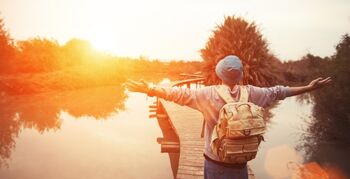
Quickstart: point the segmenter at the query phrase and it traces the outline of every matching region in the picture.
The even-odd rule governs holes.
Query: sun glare
[[[107,22],[101,21],[93,28],[90,28],[86,35],[87,40],[89,40],[91,44],[96,50],[104,52],[113,53],[116,48],[116,42],[113,38],[113,32],[110,30],[108,30],[112,28],[110,27],[109,27]]]
[[[92,45],[96,50],[104,52],[113,53],[114,48],[115,46],[113,41],[107,38],[101,37],[98,37],[90,39],[90,41]]]
[[[117,33],[115,30],[114,22],[113,24],[110,20],[115,18],[112,12],[114,12],[113,8],[117,5],[112,2],[103,2],[103,3],[95,1],[90,1],[86,6],[85,11],[92,12],[96,9],[104,10],[93,13],[85,13],[89,15],[87,19],[90,20],[86,23],[89,24],[86,29],[83,33],[83,36],[87,38],[95,49],[103,52],[114,53],[117,48],[117,43],[115,37]]]

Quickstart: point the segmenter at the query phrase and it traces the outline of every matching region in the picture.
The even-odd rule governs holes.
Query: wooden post
[[[203,119],[202,127],[201,132],[201,138],[205,137],[204,136],[205,124],[205,120]]]

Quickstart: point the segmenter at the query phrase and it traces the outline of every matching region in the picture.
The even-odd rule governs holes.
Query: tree
[[[56,70],[59,68],[59,61],[61,58],[61,49],[57,41],[47,39],[43,38],[35,38],[27,40],[18,42],[19,55],[19,59],[17,60],[16,69],[17,72],[33,73],[34,72],[46,72]]]
[[[224,23],[217,26],[212,35],[207,42],[205,48],[201,49],[201,55],[204,61],[204,76],[205,74],[207,84],[217,84],[221,82],[215,73],[215,67],[219,60],[228,55],[236,55],[242,60],[244,67],[244,77],[242,81],[243,84],[250,84],[262,86],[270,86],[279,82],[283,81],[283,75],[279,74],[282,70],[280,68],[281,62],[273,55],[269,51],[266,40],[265,41],[254,23],[250,23],[242,18],[233,16],[225,17]]]
[[[285,78],[289,85],[303,85],[320,76],[327,76],[325,73],[324,67],[330,64],[331,64],[331,59],[328,57],[324,57],[316,56],[312,54],[308,53],[300,59],[296,61],[290,61],[283,63],[284,74]]]
[[[0,73],[2,73],[9,72],[11,68],[11,63],[13,62],[15,55],[15,49],[13,41],[10,37],[10,35],[5,28],[5,25],[3,19],[0,18]]]
[[[95,51],[90,43],[91,42],[89,42],[85,40],[73,38],[74,39],[69,40],[62,48],[63,49],[64,59],[62,59],[63,66],[81,65],[82,63],[90,60],[91,61],[94,56],[95,52]]]
[[[310,94],[314,104],[311,118],[309,121],[310,124],[307,129],[303,137],[303,143],[299,146],[306,154],[306,159],[309,161],[317,161],[321,164],[334,164],[349,175],[350,168],[346,161],[350,160],[347,149],[350,147],[350,137],[349,133],[350,123],[350,80],[349,76],[350,66],[350,38],[348,34],[345,34],[342,38],[340,43],[336,47],[336,53],[331,58],[331,60],[320,68],[327,76],[332,76],[333,81],[331,85],[321,90],[315,91]]]

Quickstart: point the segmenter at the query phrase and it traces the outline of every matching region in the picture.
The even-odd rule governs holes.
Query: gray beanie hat
[[[227,56],[222,59],[217,63],[215,71],[218,77],[223,81],[228,84],[236,84],[242,79],[243,75],[243,66],[241,61],[237,56],[233,55],[228,55],[230,56]]]

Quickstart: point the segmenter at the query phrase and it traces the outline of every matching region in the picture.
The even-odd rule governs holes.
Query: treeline
[[[88,41],[79,39],[72,39],[63,45],[52,39],[40,38],[39,37],[21,41],[14,41],[4,27],[4,22],[0,18],[0,94],[24,94],[42,92],[53,90],[58,90],[75,89],[85,87],[100,85],[113,85],[122,83],[128,78],[142,78],[154,81],[166,76],[176,78],[181,72],[192,73],[201,71],[201,62],[196,62],[175,61],[167,62],[162,62],[158,60],[151,60],[142,57],[138,58],[117,57],[107,53],[96,51]]]
[[[317,77],[319,77],[327,75],[324,69],[324,68],[332,63],[332,59],[329,57],[321,57],[310,54],[307,54],[300,59],[296,61],[289,61],[285,62],[282,64],[283,74],[285,78],[289,85],[299,85],[304,84]]]
[[[16,74],[52,72],[78,66],[90,67],[90,69],[111,66],[118,72],[125,72],[126,75],[130,75],[130,73],[146,72],[150,72],[154,73],[166,71],[171,74],[178,72],[179,70],[190,71],[200,70],[199,66],[200,62],[188,62],[180,61],[162,62],[158,60],[152,60],[142,57],[138,58],[118,57],[102,52],[96,51],[88,41],[79,39],[72,39],[62,46],[59,45],[57,41],[39,37],[13,43],[11,40],[6,43],[7,47],[1,49],[1,53],[4,54],[1,58],[1,74]]]

